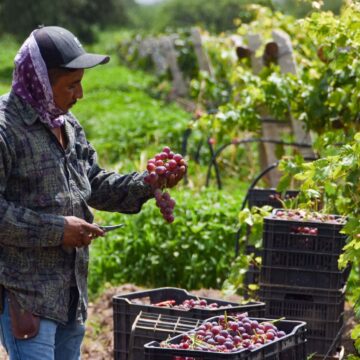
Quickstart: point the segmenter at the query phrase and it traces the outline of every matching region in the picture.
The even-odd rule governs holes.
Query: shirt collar
[[[15,105],[18,111],[20,117],[23,121],[28,126],[32,125],[38,120],[39,116],[35,109],[29,104],[24,101],[18,96],[13,92],[11,92],[10,96],[13,97]]]

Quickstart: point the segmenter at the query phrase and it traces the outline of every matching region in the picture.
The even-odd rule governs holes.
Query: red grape
[[[181,154],[175,154],[173,157],[173,158],[176,162],[180,162],[183,158]]]
[[[150,173],[155,170],[156,166],[154,163],[150,162],[149,162],[147,166],[147,169]]]
[[[166,146],[165,146],[162,151],[168,154],[171,152],[170,147]]]

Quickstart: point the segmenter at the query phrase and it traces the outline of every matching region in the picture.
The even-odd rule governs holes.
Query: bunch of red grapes
[[[281,338],[285,336],[285,332],[280,330],[270,321],[259,322],[255,319],[249,319],[246,313],[229,317],[225,316],[219,316],[217,321],[207,321],[200,326],[194,331],[183,335],[179,343],[173,343],[169,340],[161,343],[161,347],[186,350],[191,350],[221,352],[225,353],[239,351],[244,349],[253,350],[259,348],[265,344]],[[174,360],[192,360],[191,357],[174,356]]]
[[[144,179],[145,182],[151,185],[154,189],[154,194],[156,201],[156,205],[159,207],[163,217],[167,222],[172,223],[174,220],[173,211],[176,203],[174,199],[171,198],[169,193],[163,191],[169,181],[170,184],[178,177],[185,173],[187,165],[185,160],[181,154],[176,154],[166,145],[162,150],[162,152],[155,155],[152,159],[148,160],[147,167],[148,174]]]

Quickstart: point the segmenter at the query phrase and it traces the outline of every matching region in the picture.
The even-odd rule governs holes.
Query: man
[[[12,360],[71,360],[80,359],[80,348],[84,333],[87,305],[87,290],[88,248],[93,238],[104,235],[103,231],[93,223],[93,217],[89,207],[131,214],[139,212],[143,203],[153,197],[153,189],[143,181],[147,173],[134,173],[123,175],[105,171],[98,166],[95,151],[87,141],[83,129],[69,110],[83,95],[81,83],[84,70],[109,61],[109,56],[87,53],[74,35],[66,29],[50,26],[34,30],[21,47],[15,59],[15,67],[11,92],[0,98],[0,277],[3,310],[0,316],[0,334],[2,342]],[[180,173],[167,187],[172,187],[183,177]]]

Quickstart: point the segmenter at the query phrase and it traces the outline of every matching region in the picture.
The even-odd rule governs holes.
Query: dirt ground
[[[112,300],[113,296],[136,291],[141,291],[142,289],[131,284],[127,284],[120,286],[107,289],[95,302],[89,304],[89,316],[87,324],[87,331],[82,350],[82,360],[109,360],[113,359],[113,321]],[[345,318],[346,326],[343,336],[342,345],[345,349],[345,354],[354,354],[355,352],[350,335],[350,331],[354,327],[355,321],[352,310],[346,305],[345,312]],[[206,289],[193,291],[190,293],[200,296],[237,302],[241,301],[241,298],[237,296],[224,297],[219,290]],[[9,360],[2,347],[0,347],[0,360]]]

